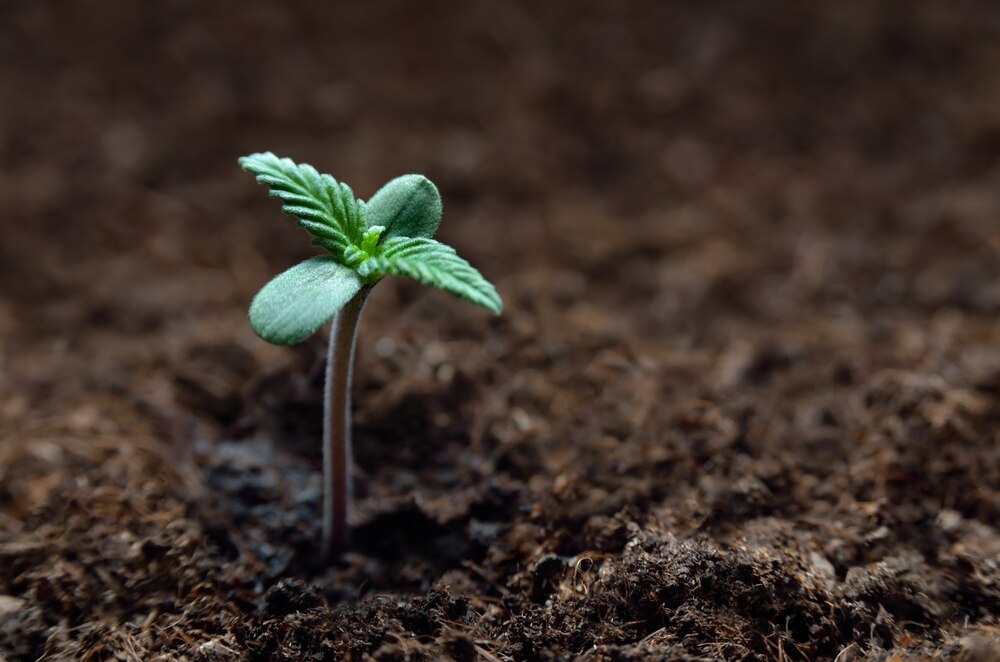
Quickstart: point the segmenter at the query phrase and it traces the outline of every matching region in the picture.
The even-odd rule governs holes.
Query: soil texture
[[[374,0],[366,3],[8,0],[0,10],[0,660],[964,660],[1000,660],[1000,6],[993,2],[513,2]],[[367,196],[392,175],[421,171],[439,184],[446,207],[440,235],[498,285],[506,307],[499,318],[407,281],[380,283],[364,312],[355,376],[355,546],[330,566],[317,565],[323,336],[287,350],[255,338],[244,317],[251,296],[271,275],[312,254],[307,238],[236,164],[236,156],[263,149],[313,163]]]

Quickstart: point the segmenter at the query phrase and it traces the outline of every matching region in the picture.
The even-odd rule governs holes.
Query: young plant
[[[270,195],[282,201],[282,212],[298,219],[299,225],[312,235],[312,244],[327,250],[325,255],[312,257],[276,276],[254,297],[249,310],[250,325],[263,340],[279,345],[301,342],[334,317],[330,334],[324,401],[324,483],[322,553],[325,560],[348,545],[349,533],[348,516],[352,493],[350,395],[356,332],[364,303],[374,285],[385,275],[404,276],[437,287],[499,315],[503,304],[494,287],[450,247],[432,238],[441,220],[442,204],[437,187],[423,175],[406,175],[389,181],[367,202],[355,198],[351,188],[307,164],[299,164],[266,151],[239,158],[242,168],[270,187]]]

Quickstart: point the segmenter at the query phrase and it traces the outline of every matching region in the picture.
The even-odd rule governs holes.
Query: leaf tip
[[[257,152],[241,156],[237,160],[238,164],[245,170],[249,170],[255,164],[263,161],[272,160],[276,160],[277,158],[273,153],[268,151],[269,152]]]

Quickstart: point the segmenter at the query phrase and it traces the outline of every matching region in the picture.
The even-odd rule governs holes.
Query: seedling
[[[283,201],[282,212],[298,219],[298,224],[313,236],[312,244],[327,250],[327,254],[310,258],[282,273],[267,283],[253,299],[248,313],[251,326],[263,340],[277,344],[293,344],[304,340],[333,318],[329,341],[324,402],[324,483],[322,553],[325,560],[346,547],[349,540],[348,516],[352,493],[350,395],[356,333],[364,303],[374,285],[386,275],[403,276],[437,287],[499,315],[503,304],[493,285],[450,247],[432,239],[441,221],[442,205],[437,187],[423,175],[406,175],[389,181],[367,202],[355,198],[351,188],[307,164],[299,164],[268,152],[240,157],[239,164],[270,188],[270,195]]]

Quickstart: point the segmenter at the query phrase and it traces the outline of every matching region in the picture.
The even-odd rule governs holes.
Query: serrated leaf
[[[451,247],[428,238],[395,237],[387,240],[380,247],[380,253],[363,261],[356,270],[364,278],[371,279],[386,275],[406,276],[425,284],[437,287],[497,314],[502,311],[502,301],[493,285],[489,282]]]
[[[342,257],[344,249],[361,241],[365,228],[363,203],[356,200],[350,187],[327,174],[320,174],[309,164],[298,164],[287,158],[280,158],[270,152],[252,154],[238,159],[241,167],[255,175],[257,181],[270,186],[270,195],[281,200],[283,213],[298,218],[300,225],[314,237],[314,243],[327,249],[338,259]]]
[[[331,256],[319,256],[307,260],[283,272],[266,284],[254,298],[249,309],[249,317],[252,328],[262,339],[275,344],[293,344],[304,340],[337,313],[361,288],[363,282],[354,270],[341,264]]]
[[[396,237],[432,238],[439,226],[442,214],[442,202],[437,188],[430,180],[421,175],[411,174],[396,178],[385,184],[366,204],[366,221],[369,226],[379,225],[386,228],[382,235],[383,241]]]

